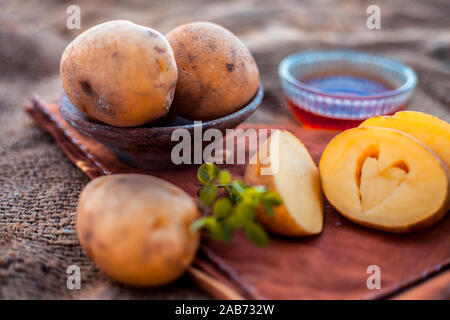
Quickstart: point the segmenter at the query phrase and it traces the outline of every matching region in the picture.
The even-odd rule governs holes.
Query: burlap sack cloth
[[[199,285],[218,298],[283,299],[367,299],[396,297],[401,298],[448,298],[450,275],[450,220],[448,216],[431,228],[422,232],[408,235],[396,235],[367,229],[350,222],[341,216],[326,202],[325,207],[325,223],[323,232],[317,236],[302,238],[287,238],[272,236],[268,248],[260,248],[248,242],[242,233],[238,233],[230,244],[225,244],[203,237],[198,256],[189,273]],[[79,134],[62,119],[56,105],[49,105],[35,99],[26,111],[47,131],[52,135],[71,161],[91,178],[106,174],[141,172],[118,161],[114,153],[94,140]],[[303,129],[299,127],[287,128],[303,141],[317,162],[325,145],[334,136],[335,132]],[[187,169],[159,172],[142,172],[163,178],[179,186],[195,197],[197,189],[196,180],[196,167]],[[377,265],[381,270],[381,290],[369,290],[367,286],[367,267]],[[234,178],[242,177],[244,166],[228,166]],[[252,124],[244,127],[260,127]]]

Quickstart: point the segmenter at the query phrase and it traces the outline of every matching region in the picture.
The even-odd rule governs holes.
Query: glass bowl
[[[287,57],[280,63],[279,74],[286,102],[296,118],[306,127],[334,129],[345,129],[357,126],[364,120],[373,116],[391,114],[404,108],[417,82],[417,77],[414,71],[405,64],[380,56],[350,51],[308,51],[294,54]]]

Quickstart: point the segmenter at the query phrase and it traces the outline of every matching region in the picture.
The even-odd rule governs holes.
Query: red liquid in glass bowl
[[[394,89],[393,87],[386,83],[365,77],[361,76],[356,76],[341,74],[333,74],[329,75],[322,75],[314,77],[301,81],[316,88],[328,94],[338,94],[348,96],[348,99],[352,100],[352,97],[362,97],[373,94],[377,94]],[[305,127],[323,129],[332,129],[343,130],[356,127],[367,118],[361,119],[334,118],[320,115],[307,111],[302,106],[295,103],[286,97],[286,104],[294,115]],[[404,108],[399,106],[398,109],[393,110],[389,115]]]
[[[307,127],[343,130],[357,126],[366,119],[373,116],[392,114],[404,108],[417,80],[414,71],[409,67],[398,62],[377,56],[345,51],[315,51],[311,52],[298,53],[288,57],[281,62],[279,72],[287,105],[297,120]]]

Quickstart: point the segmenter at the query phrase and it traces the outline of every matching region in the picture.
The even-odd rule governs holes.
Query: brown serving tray
[[[204,237],[196,260],[189,273],[199,285],[218,298],[283,299],[371,299],[405,297],[428,298],[449,298],[450,234],[450,219],[449,214],[433,227],[418,233],[402,235],[371,230],[348,221],[325,202],[325,222],[323,232],[318,236],[298,238],[288,238],[272,236],[268,248],[260,248],[248,242],[242,234],[238,233],[231,243],[225,244]],[[163,178],[176,184],[195,197],[197,189],[195,167],[180,170],[155,172],[135,169],[119,161],[113,152],[93,139],[80,134],[63,120],[56,105],[50,105],[34,99],[27,109],[28,113],[47,131],[52,135],[71,161],[92,178],[105,174],[131,172],[150,174]],[[337,132],[288,127],[288,129],[302,140],[317,163],[326,144]],[[371,264],[381,268],[381,289],[369,290],[366,281],[370,275],[366,271]],[[235,178],[242,177],[245,167],[241,165],[227,167]],[[241,128],[268,128],[268,126],[247,124]]]

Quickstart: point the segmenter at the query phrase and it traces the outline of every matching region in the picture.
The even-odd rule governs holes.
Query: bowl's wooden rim
[[[201,126],[204,128],[213,128],[219,126],[226,125],[227,122],[233,123],[240,118],[246,118],[254,112],[258,108],[262,101],[263,97],[263,88],[261,83],[260,83],[257,91],[250,101],[245,106],[233,113],[223,117],[199,123],[191,123],[182,125],[168,126],[159,126],[153,127],[148,124],[136,127],[119,127],[113,126],[100,122],[96,122],[80,111],[71,103],[65,93],[63,93],[59,106],[62,117],[74,127],[81,131],[101,131],[106,130],[110,132],[110,134],[118,133],[125,134],[147,135],[152,131],[158,131],[159,134],[166,132],[170,134],[177,129],[185,129],[192,130],[197,127]],[[89,126],[92,126],[91,130],[87,130]]]

